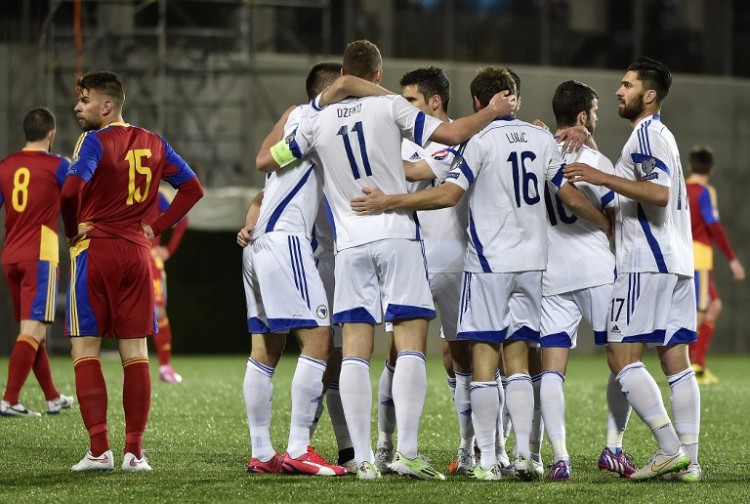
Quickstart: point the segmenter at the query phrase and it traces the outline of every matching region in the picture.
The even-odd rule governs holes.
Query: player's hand
[[[252,237],[253,227],[244,227],[239,230],[237,237],[237,242],[241,247],[245,247],[252,242]]]
[[[494,112],[495,117],[503,117],[512,115],[516,107],[516,95],[510,94],[510,91],[505,90],[498,93],[493,96],[487,106]]]
[[[746,277],[745,270],[743,266],[738,259],[734,258],[729,264],[730,268],[732,272],[734,281],[737,282],[743,282]]]
[[[607,174],[584,163],[573,163],[565,166],[562,174],[572,182],[587,182],[594,185],[605,185]]]
[[[578,152],[583,145],[587,142],[591,134],[585,126],[579,125],[561,130],[558,140],[563,143],[563,152],[565,153]]]
[[[353,198],[350,202],[351,209],[359,214],[374,215],[380,214],[387,209],[387,200],[388,196],[378,189],[370,187],[363,187],[362,192],[366,195]]]
[[[531,124],[535,126],[544,128],[548,130],[549,131],[550,129],[544,122],[539,119],[535,119]]]
[[[149,240],[153,240],[155,236],[152,229],[150,225],[145,224],[141,224],[143,230],[145,234]]]
[[[95,229],[94,226],[88,225],[79,225],[78,230],[78,234],[73,237],[68,237],[67,240],[69,247],[72,247],[85,237],[86,233]]]
[[[167,261],[168,260],[170,256],[169,252],[167,248],[163,246],[157,246],[152,248],[152,254],[154,255],[163,261]]]

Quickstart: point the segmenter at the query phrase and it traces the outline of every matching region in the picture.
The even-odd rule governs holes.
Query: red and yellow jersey
[[[74,158],[66,176],[80,176],[86,183],[82,191],[78,223],[92,225],[95,229],[87,234],[89,238],[104,237],[120,237],[150,247],[150,243],[142,230],[141,223],[150,223],[149,217],[157,197],[159,181],[163,179],[175,187],[192,178],[196,175],[181,157],[177,155],[168,143],[158,135],[145,129],[118,122],[109,125],[101,130],[86,132],[79,138],[75,151]]]
[[[690,204],[691,220],[694,255],[695,270],[713,270],[713,244],[716,244],[729,260],[733,260],[735,256],[719,218],[718,202],[715,188],[710,185],[701,183],[692,178],[688,178],[686,185]]]
[[[6,235],[1,259],[4,264],[41,260],[59,263],[58,217],[60,210],[60,189],[69,166],[68,162],[65,158],[45,151],[33,149],[25,149],[9,156],[0,162],[0,205],[4,204],[6,209],[5,227]]]

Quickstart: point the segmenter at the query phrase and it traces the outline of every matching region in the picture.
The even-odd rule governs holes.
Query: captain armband
[[[286,140],[281,140],[270,148],[270,152],[273,159],[278,164],[280,168],[283,168],[293,164],[298,160],[293,154]]]

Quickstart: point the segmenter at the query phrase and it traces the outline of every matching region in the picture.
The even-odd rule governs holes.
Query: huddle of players
[[[702,477],[697,459],[700,396],[687,353],[687,344],[695,340],[695,305],[688,205],[677,146],[657,113],[671,86],[671,73],[662,63],[644,57],[630,66],[617,92],[620,115],[635,127],[616,167],[589,146],[572,153],[564,151],[548,130],[515,119],[517,83],[506,68],[485,68],[470,84],[475,114],[447,122],[448,82],[438,69],[420,69],[403,76],[403,98],[379,88],[383,64],[376,46],[361,40],[346,47],[340,78],[336,64],[315,65],[307,81],[311,104],[289,109],[269,133],[255,163],[268,174],[265,192],[249,209],[245,226],[239,233],[253,347],[243,385],[252,449],[248,473],[353,474],[364,480],[378,479],[385,470],[422,479],[445,479],[417,449],[417,433],[426,387],[424,352],[428,320],[434,317],[433,297],[439,306],[455,379],[454,397],[461,435],[457,469],[480,480],[496,480],[511,472],[528,481],[542,476],[530,442],[535,406],[528,347],[542,346],[540,409],[556,457],[547,478],[569,480],[571,469],[565,442],[563,381],[568,357],[582,316],[592,324],[598,343],[607,343],[610,370],[608,437],[598,466],[632,479],[667,478],[695,481]],[[273,373],[288,332],[294,332],[303,347],[292,384],[292,416],[287,453],[276,454],[269,437]],[[598,95],[584,84],[569,80],[559,86],[553,101],[559,134],[570,127],[595,131]],[[381,400],[378,450],[373,453],[370,434],[372,397],[369,376],[374,326],[384,321],[393,325],[393,353],[381,377]],[[660,447],[640,471],[622,450],[622,438],[632,407],[651,428]],[[338,464],[328,463],[309,446],[324,389],[340,448]],[[654,381],[640,360],[646,343],[656,344],[672,391],[673,426]],[[329,319],[330,283],[315,273],[316,256],[330,270],[331,250],[319,252],[324,241],[335,248],[333,315]],[[506,403],[516,438],[512,461],[505,455],[501,409]],[[431,180],[429,188],[408,192],[407,180]],[[329,320],[343,328],[343,342],[333,342]],[[339,375],[325,372],[336,364],[340,344],[342,357]],[[455,259],[433,268],[433,256]],[[499,364],[508,377],[505,389],[499,383]],[[394,452],[391,439],[394,423],[399,435]],[[615,255],[610,248],[608,234],[614,234]],[[434,209],[458,207],[438,216]],[[474,461],[474,442],[482,456]],[[330,230],[319,215],[328,215]]]

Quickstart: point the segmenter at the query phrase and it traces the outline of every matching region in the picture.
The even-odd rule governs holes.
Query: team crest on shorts
[[[320,305],[316,310],[316,315],[321,319],[325,319],[328,315],[328,310],[326,306],[324,305]]]

